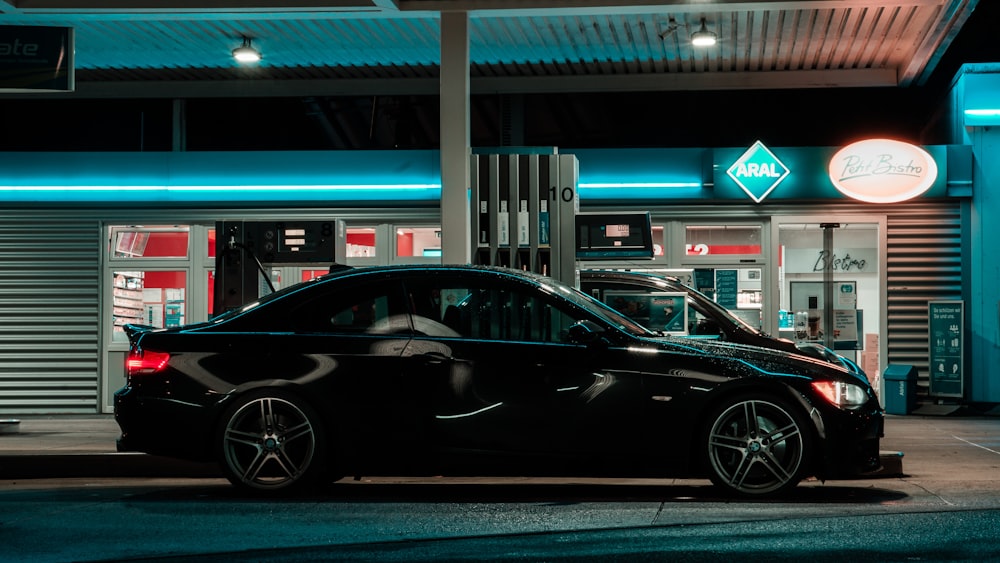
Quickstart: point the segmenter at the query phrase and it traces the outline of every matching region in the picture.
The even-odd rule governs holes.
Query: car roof
[[[599,278],[649,282],[654,284],[658,281],[665,281],[683,285],[683,283],[676,277],[659,273],[624,270],[585,269],[581,271],[581,278],[588,278],[592,279]]]
[[[554,278],[528,271],[496,266],[467,264],[463,265],[455,264],[402,264],[352,267],[335,264],[331,269],[330,273],[323,275],[316,279],[328,279],[361,274],[403,272],[457,272],[488,273],[497,274],[528,279],[536,281],[552,280]]]

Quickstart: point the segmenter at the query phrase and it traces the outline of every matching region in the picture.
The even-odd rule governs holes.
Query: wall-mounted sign
[[[904,142],[887,139],[870,139],[851,144],[839,150],[829,162],[829,176],[834,186],[844,195],[862,201],[873,203],[891,203],[909,200],[922,194],[934,185],[938,172],[937,164],[931,155],[922,148]]]
[[[758,140],[729,167],[727,173],[756,203],[760,203],[777,185],[789,175],[790,171],[771,151]]]
[[[72,28],[64,27],[29,26],[6,26],[0,26],[0,92],[73,91],[75,86],[74,67],[74,36]]]
[[[739,271],[734,269],[730,270],[720,270],[715,270],[715,298],[716,302],[727,309],[738,309],[738,277]]]
[[[929,392],[931,396],[954,397],[962,397],[964,393],[964,368],[963,364],[964,348],[963,326],[964,322],[964,301],[933,301],[928,303],[929,341]]]
[[[823,273],[828,267],[835,273],[872,273],[878,271],[878,249],[870,248],[835,248],[831,254],[822,249],[810,248],[784,248],[784,268],[787,273]]]

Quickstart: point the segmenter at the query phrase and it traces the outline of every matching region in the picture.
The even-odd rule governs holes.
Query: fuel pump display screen
[[[314,237],[309,237],[306,229],[296,228],[285,228],[279,234],[279,252],[291,252],[310,251],[315,249],[316,245],[316,241]]]
[[[216,223],[216,266],[212,308],[215,315],[242,307],[259,297],[261,289],[261,275],[273,290],[268,266],[283,265],[313,266],[320,263],[328,267],[346,254],[346,228],[342,221],[327,220],[309,221],[220,221]]]
[[[612,246],[621,246],[623,242],[628,242],[630,234],[630,226],[627,224],[610,224],[605,226],[605,237],[612,240]]]
[[[576,216],[577,237],[576,237],[578,259],[653,258],[653,252],[650,213],[597,213],[591,214],[583,213]]]
[[[241,227],[246,247],[257,255],[261,262],[267,264],[281,264],[331,262],[335,260],[335,242],[336,238],[334,223],[329,221],[290,221],[262,222],[242,222]]]

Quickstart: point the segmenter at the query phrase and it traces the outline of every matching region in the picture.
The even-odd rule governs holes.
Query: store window
[[[353,227],[346,230],[346,247],[347,257],[352,258],[372,258],[376,257],[376,227]]]
[[[430,227],[396,227],[396,257],[412,257],[435,258],[441,257],[441,229],[438,225]]]
[[[113,259],[148,259],[152,258],[161,259],[184,259],[188,257],[189,251],[189,231],[188,227],[166,226],[118,226],[110,228],[110,250],[109,255]]]
[[[759,225],[735,226],[701,225],[686,225],[685,230],[685,251],[688,256],[731,256],[735,255],[752,256],[762,255],[761,233],[763,228]]]
[[[186,323],[186,288],[187,284],[185,271],[128,270],[117,270],[112,273],[113,317],[113,329],[112,340],[119,342],[128,341],[123,329],[126,324],[146,325],[159,328],[179,326]]]
[[[666,241],[664,225],[653,225],[651,230],[652,232],[652,239],[654,251],[654,257],[661,257],[665,256]]]
[[[188,322],[188,291],[186,262],[190,254],[190,228],[186,226],[163,225],[162,226],[109,226],[108,231],[108,257],[111,268],[109,279],[111,287],[111,342],[128,342],[123,326],[130,324],[151,326],[159,328],[179,326]]]

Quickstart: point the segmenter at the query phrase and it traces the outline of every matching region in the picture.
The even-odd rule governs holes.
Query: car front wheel
[[[323,471],[325,446],[321,424],[314,410],[302,401],[286,393],[274,391],[257,393],[241,399],[229,409],[223,417],[220,435],[220,461],[225,475],[236,486],[257,492],[286,492],[297,491],[314,484]]]
[[[725,403],[711,413],[703,441],[706,448],[709,476],[714,484],[728,492],[743,496],[757,496],[778,493],[793,488],[802,478],[810,458],[811,438],[807,427],[787,404],[774,398],[763,396],[744,396]]]

